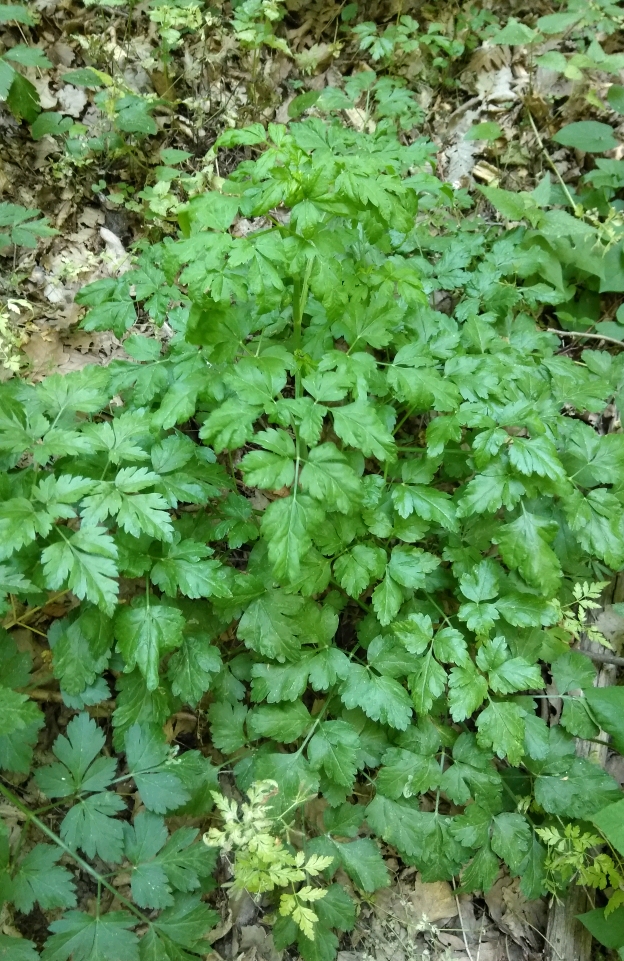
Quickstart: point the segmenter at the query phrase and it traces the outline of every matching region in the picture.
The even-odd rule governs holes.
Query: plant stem
[[[301,350],[302,332],[302,320],[308,294],[309,283],[313,262],[313,258],[309,258],[302,278],[295,278],[293,288],[293,333],[294,349],[295,353]],[[295,397],[301,397],[301,376],[298,364],[297,365],[295,375]]]

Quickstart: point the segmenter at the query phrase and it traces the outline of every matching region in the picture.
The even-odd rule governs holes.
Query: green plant
[[[622,249],[556,186],[543,182],[533,194],[484,187],[483,195],[514,226],[504,230],[466,212],[463,193],[456,194],[432,174],[434,145],[423,139],[406,146],[397,139],[393,124],[379,124],[371,135],[316,117],[289,126],[260,124],[223,134],[216,147],[249,147],[249,155],[220,186],[194,197],[178,213],[180,235],[146,247],[124,276],[95,282],[80,292],[86,330],[113,329],[132,360],[28,385],[11,381],[0,389],[3,502],[0,505],[5,625],[34,623],[51,592],[70,592],[80,603],[49,628],[50,666],[65,699],[76,711],[109,698],[109,683],[116,685],[112,746],[119,753],[136,725],[165,752],[161,726],[185,704],[207,725],[215,761],[229,765],[248,809],[219,802],[227,822],[214,841],[233,843],[247,810],[269,823],[261,834],[279,835],[274,866],[296,885],[273,932],[279,949],[295,942],[304,960],[331,959],[339,946],[335,930],[348,929],[355,908],[320,895],[308,876],[326,862],[321,875],[329,883],[339,867],[368,894],[390,882],[378,843],[381,838],[430,880],[459,876],[463,890],[489,889],[503,861],[529,898],[545,891],[547,850],[537,830],[592,817],[623,794],[606,772],[575,753],[574,737],[612,736],[615,750],[624,750],[621,729],[624,689],[593,688],[594,668],[586,656],[570,649],[610,572],[624,563],[623,434],[600,435],[579,417],[622,395],[624,354],[585,349],[573,358],[559,354],[559,335],[540,326],[545,314],[623,276],[617,264],[607,283],[605,265]],[[6,682],[7,713],[0,762],[10,770],[28,770],[40,709],[28,698],[28,681]],[[549,676],[564,704],[559,726],[547,727],[538,708]],[[234,861],[240,884],[253,885],[260,869],[244,833]],[[311,838],[301,800],[319,793],[325,801],[322,832]],[[171,344],[129,333],[138,316],[167,323]],[[190,751],[157,763],[192,767],[204,785],[215,768]],[[443,292],[451,303],[449,314],[430,306],[435,292]],[[251,228],[244,237],[230,229],[241,215]],[[271,781],[278,785],[270,797],[256,783]],[[1,758],[4,742],[22,759]]]
[[[53,66],[41,49],[24,44],[18,44],[0,55],[0,101],[5,101],[11,112],[18,119],[24,119],[31,124],[35,120],[41,109],[39,96],[34,85],[15,68],[13,64],[29,67],[49,68]],[[27,26],[32,26],[36,23],[34,17],[26,6],[15,4],[0,7],[0,24],[13,22]]]
[[[314,854],[307,857],[302,851],[293,854],[273,832],[277,820],[288,833],[289,826],[282,815],[278,818],[267,817],[266,806],[268,800],[279,793],[279,785],[274,781],[253,783],[247,790],[248,800],[239,808],[237,802],[213,792],[215,804],[223,818],[223,829],[213,828],[203,837],[207,846],[220,848],[223,854],[235,853],[233,889],[241,892],[260,893],[291,885],[291,892],[281,895],[279,912],[282,923],[278,922],[278,929],[294,923],[309,940],[315,941],[315,928],[320,918],[309,906],[329,896],[323,908],[330,904],[339,915],[343,914],[343,929],[350,929],[354,919],[353,901],[336,885],[328,889],[308,884],[298,887],[301,882],[316,878],[333,864],[334,857]],[[294,806],[303,803],[306,797],[295,799]]]
[[[174,2],[170,0],[163,4],[156,1],[152,6],[149,15],[150,20],[158,25],[159,44],[159,60],[165,76],[168,76],[169,66],[171,62],[171,52],[179,47],[183,37],[189,33],[193,33],[200,29],[205,20],[200,4],[193,2]]]
[[[38,238],[57,235],[57,230],[49,226],[47,217],[36,219],[40,211],[34,207],[30,209],[18,204],[3,202],[0,205],[0,228],[5,228],[0,230],[0,251],[21,246],[33,249],[37,246]]]
[[[64,909],[64,914],[52,922],[42,957],[92,959],[138,958],[139,942],[144,958],[194,958],[203,951],[205,934],[214,926],[219,916],[199,900],[215,865],[215,853],[197,840],[198,829],[182,827],[170,834],[161,814],[190,806],[213,776],[209,764],[194,751],[177,760],[162,737],[154,736],[138,723],[129,728],[124,743],[126,771],[117,777],[117,760],[102,754],[106,736],[85,712],[76,714],[53,745],[56,762],[37,768],[36,783],[40,794],[54,801],[38,811],[27,808],[16,793],[0,783],[0,792],[21,815],[19,830],[10,837],[5,824],[0,824],[0,889],[3,901],[28,914],[36,903],[43,909]],[[2,764],[14,770],[28,770],[28,754],[44,719],[33,701],[4,687],[2,706]],[[4,684],[20,686],[29,683],[29,660],[4,633],[0,641]],[[57,863],[63,855],[92,882],[96,906],[94,915],[78,909],[73,871]],[[132,777],[144,806],[131,825],[120,819],[127,804],[114,787]],[[2,936],[1,946],[6,958],[38,958],[33,942]],[[40,817],[51,808],[68,807],[57,831],[51,830]],[[102,895],[111,892],[124,909],[100,914]],[[123,873],[131,879],[128,898],[113,883]],[[95,858],[109,866],[105,874],[91,864]],[[33,845],[28,833],[46,837]],[[63,628],[59,625],[57,640],[63,643]],[[205,810],[205,804],[195,801],[195,810]],[[20,732],[17,738],[7,736],[7,732]],[[91,629],[99,629],[91,616]],[[72,622],[80,630],[81,618]],[[88,625],[83,612],[82,627]]]

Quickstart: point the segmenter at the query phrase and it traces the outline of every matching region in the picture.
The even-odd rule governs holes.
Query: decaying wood
[[[590,961],[592,944],[592,937],[588,930],[576,920],[577,916],[593,908],[587,893],[582,887],[572,885],[562,901],[553,900],[550,906],[549,912],[544,955],[544,961]],[[587,653],[592,659],[603,663],[596,680],[596,686],[605,687],[613,685],[616,679],[617,663],[603,662],[604,648],[584,638],[578,648]],[[577,754],[603,766],[606,762],[608,749],[608,736],[602,731],[598,737],[604,744],[577,739]],[[609,605],[624,600],[624,574],[619,574],[604,592],[602,598],[603,611]],[[595,611],[596,616],[600,616],[601,611]]]

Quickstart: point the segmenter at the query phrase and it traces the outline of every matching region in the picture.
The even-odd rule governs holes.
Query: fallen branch
[[[554,328],[544,328],[545,332],[553,333],[559,336],[559,337],[584,338],[597,340],[612,344],[621,348],[624,348],[624,342],[615,338],[600,334],[588,332],[570,331],[564,331]]]

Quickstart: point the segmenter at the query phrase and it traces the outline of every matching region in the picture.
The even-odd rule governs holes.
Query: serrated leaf
[[[219,650],[212,643],[209,635],[199,632],[183,636],[180,649],[173,654],[169,661],[168,672],[173,694],[178,695],[185,702],[194,707],[209,688],[214,674],[218,674],[222,667],[222,662]]]
[[[185,622],[183,614],[176,608],[147,594],[142,597],[135,598],[131,606],[119,607],[114,620],[114,630],[118,649],[125,659],[127,671],[131,671],[136,665],[144,676],[148,690],[155,690],[159,683],[159,664],[162,656],[180,645]]]
[[[80,598],[89,600],[110,615],[116,605],[119,586],[116,579],[118,572],[116,564],[117,548],[112,538],[102,527],[84,527],[68,536],[62,535],[63,540],[46,547],[41,554],[46,585],[55,591],[65,584]]]
[[[168,596],[175,597],[178,590],[186,596],[194,599],[213,596],[228,598],[231,594],[224,577],[225,572],[220,562],[214,559],[205,560],[214,552],[206,545],[189,539],[169,544],[166,555],[155,563],[150,573],[151,580]]]
[[[584,758],[574,757],[561,773],[543,774],[537,777],[535,784],[535,798],[547,813],[569,817],[590,818],[603,807],[620,799],[622,794],[615,780],[598,766]]]
[[[244,732],[244,725],[248,711],[246,705],[226,702],[213,702],[208,711],[208,717],[210,721],[212,740],[216,748],[226,754],[230,754],[247,744],[247,738]]]
[[[0,961],[38,961],[39,955],[35,948],[35,944],[31,941],[21,937],[0,934]]]
[[[40,725],[41,715],[39,709],[35,703],[29,699],[28,695],[22,694],[0,685],[0,736],[6,736],[22,731],[35,724]]]
[[[393,678],[376,675],[363,666],[352,664],[349,674],[342,686],[340,693],[341,699],[347,708],[361,707],[365,714],[373,720],[379,721],[400,730],[405,730],[408,725],[412,712],[410,697],[403,687]]]
[[[303,631],[298,619],[302,606],[302,600],[296,596],[288,595],[280,591],[268,591],[261,597],[251,602],[245,611],[238,625],[237,633],[249,648],[264,656],[283,662],[287,660],[295,660],[299,653],[301,645],[299,638]]]
[[[142,726],[135,724],[128,730],[125,739],[126,757],[130,776],[134,779],[143,802],[148,810],[161,814],[180,807],[189,800],[189,795],[180,778],[168,768],[169,747],[161,738]]]
[[[94,794],[80,800],[72,806],[61,824],[60,833],[63,840],[72,849],[82,848],[87,857],[93,858],[97,856],[108,862],[117,863],[122,860],[123,850],[123,823],[115,818],[125,808],[124,799],[112,791],[102,793]]]
[[[396,748],[390,748],[383,757],[382,764],[376,779],[376,788],[382,794],[395,800],[403,797],[407,798],[419,795],[437,787],[440,779],[440,766],[435,756],[427,756]]]
[[[501,527],[494,538],[499,547],[502,558],[509,568],[517,570],[528,584],[541,590],[544,595],[551,597],[556,594],[560,586],[562,574],[559,560],[549,544],[557,529],[555,524],[523,510],[519,517],[514,521]]]
[[[374,408],[365,401],[357,401],[350,404],[332,409],[336,434],[347,444],[362,452],[366,456],[372,456],[381,461],[393,460],[395,456],[395,447],[392,435],[379,418]]]
[[[352,787],[357,770],[360,744],[359,738],[353,727],[344,721],[335,720],[322,722],[310,742],[307,751],[308,759],[312,768],[316,770],[322,769],[331,781],[348,788]]]
[[[358,476],[349,464],[345,456],[331,443],[325,443],[311,449],[306,463],[301,471],[300,482],[303,489],[316,499],[322,502],[325,509],[337,510],[348,515],[359,506],[361,485]]]
[[[422,658],[419,670],[409,677],[409,685],[415,709],[418,714],[423,715],[429,712],[434,702],[445,690],[447,678],[446,671],[435,659],[430,651]]]
[[[466,665],[458,666],[451,669],[449,676],[449,704],[451,715],[454,721],[459,722],[471,716],[476,709],[481,705],[487,694],[488,685],[486,679],[478,672],[470,660]]]
[[[302,701],[291,703],[264,705],[254,708],[248,714],[246,719],[248,732],[251,739],[266,738],[285,743],[290,743],[298,739],[311,726],[312,720],[308,711]]]
[[[149,812],[142,812],[137,815],[132,826],[125,824],[124,828],[126,856],[134,866],[131,878],[133,898],[141,908],[164,908],[174,904],[172,889],[191,891],[200,886],[200,877],[207,877],[214,867],[217,852],[208,848],[202,842],[194,843],[198,834],[197,829],[182,827],[169,837],[164,821],[161,817]]]
[[[56,864],[63,853],[58,847],[48,844],[37,844],[21,860],[12,880],[11,889],[11,899],[19,911],[30,913],[36,901],[43,910],[61,907],[66,908],[76,906],[76,898],[72,875],[66,868]]]
[[[357,544],[343,555],[337,558],[334,563],[334,573],[342,588],[352,597],[358,597],[368,586],[373,579],[382,578],[386,565],[386,553],[381,547],[365,544]]]
[[[491,846],[494,852],[505,861],[513,875],[517,874],[531,846],[533,831],[525,817],[519,813],[505,812],[494,816],[492,824]]]
[[[524,718],[522,709],[514,703],[490,701],[489,705],[481,712],[476,721],[478,731],[477,738],[479,745],[492,748],[499,757],[507,757],[511,766],[518,766],[524,754]]]
[[[53,933],[47,940],[41,955],[42,961],[67,961],[71,957],[73,961],[118,961],[123,957],[125,961],[139,961],[138,937],[131,930],[136,924],[136,918],[124,911],[110,911],[94,917],[81,911],[70,911],[59,920],[52,922],[49,927]]]
[[[373,800],[366,808],[366,820],[375,834],[394,846],[400,852],[410,856],[417,854],[421,850],[423,838],[423,814],[413,802],[405,801],[394,801],[379,794]]]
[[[38,769],[35,776],[40,790],[49,797],[67,797],[77,792],[102,791],[107,787],[115,776],[116,762],[115,758],[97,757],[105,744],[105,737],[92,718],[86,713],[80,713],[67,724],[66,735],[61,735],[54,741],[53,752],[60,762]]]
[[[398,612],[403,602],[404,597],[400,585],[387,573],[382,581],[374,590],[371,598],[373,608],[381,625],[386,626],[391,623]]]

